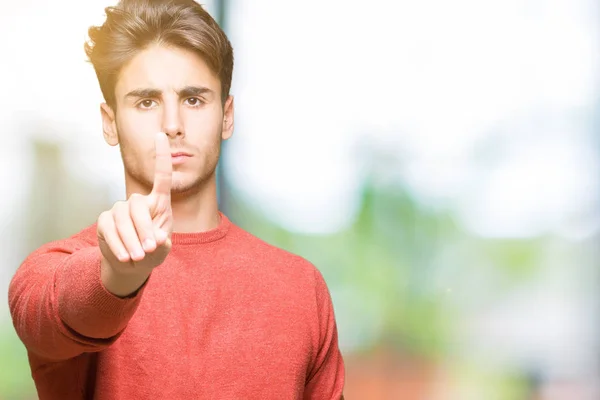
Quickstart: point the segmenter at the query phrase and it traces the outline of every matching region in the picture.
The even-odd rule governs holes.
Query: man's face
[[[172,154],[185,153],[184,157],[173,157],[172,195],[191,193],[199,189],[214,176],[220,152],[221,140],[230,137],[233,129],[233,100],[230,96],[223,107],[220,81],[201,58],[189,51],[178,48],[154,45],[138,53],[121,71],[115,88],[116,116],[106,105],[102,106],[105,138],[110,145],[120,145],[129,192],[145,193],[151,191],[154,172],[154,140],[156,132],[164,132],[169,136]]]

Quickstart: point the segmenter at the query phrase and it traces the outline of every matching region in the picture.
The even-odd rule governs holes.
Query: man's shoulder
[[[235,227],[233,233],[235,237],[236,245],[231,247],[232,251],[228,257],[228,262],[239,267],[254,279],[260,283],[261,289],[270,293],[278,293],[286,299],[292,299],[299,304],[306,302],[312,303],[328,292],[327,285],[319,268],[308,259],[298,254],[268,242],[239,227]]]
[[[249,257],[261,264],[266,264],[277,267],[293,268],[295,270],[300,270],[305,273],[310,272],[311,274],[318,271],[317,267],[311,262],[302,256],[298,254],[268,242],[265,240],[234,224],[231,231],[237,242],[243,245],[237,247],[237,252],[240,256]]]

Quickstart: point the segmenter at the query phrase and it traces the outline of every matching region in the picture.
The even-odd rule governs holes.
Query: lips
[[[178,157],[191,157],[191,154],[184,152],[174,152],[176,153],[171,153],[171,155],[173,158]]]
[[[183,164],[192,156],[190,153],[182,152],[172,152],[171,155],[172,163],[174,166]]]

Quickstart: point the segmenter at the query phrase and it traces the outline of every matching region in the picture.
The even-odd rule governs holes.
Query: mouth
[[[177,152],[171,154],[172,162],[174,164],[179,164],[183,163],[192,156],[191,154],[183,152]]]
[[[175,157],[191,157],[191,154],[184,152],[175,152],[170,154],[172,155],[170,156]]]

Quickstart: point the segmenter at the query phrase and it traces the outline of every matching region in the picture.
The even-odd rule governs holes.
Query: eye
[[[200,106],[202,103],[202,102],[199,98],[195,97],[191,97],[191,98],[186,99],[186,101],[189,106],[196,107]]]
[[[155,102],[153,100],[145,99],[147,100],[142,100],[139,104],[138,102],[138,107],[142,108],[143,109],[147,109],[152,108]]]

